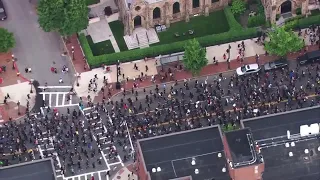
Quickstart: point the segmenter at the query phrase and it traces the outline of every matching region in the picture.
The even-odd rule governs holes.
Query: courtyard
[[[213,12],[208,15],[210,16],[197,16],[190,18],[189,22],[182,21],[171,24],[169,28],[166,31],[158,33],[159,38],[160,42],[153,45],[155,45],[166,44],[178,41],[181,41],[189,39],[194,38],[200,37],[213,34],[217,34],[229,31],[230,28],[227,21],[226,16],[223,10]],[[193,34],[189,33],[189,30],[193,31]]]
[[[94,43],[90,35],[89,35],[87,36],[86,37],[88,42],[94,56],[97,56],[105,54],[110,54],[115,52],[110,40],[103,41],[98,43]]]

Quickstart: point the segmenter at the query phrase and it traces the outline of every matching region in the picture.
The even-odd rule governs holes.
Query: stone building
[[[306,15],[309,11],[309,0],[262,0],[262,4],[264,5],[265,13],[267,19],[274,23],[276,22],[276,16],[278,15],[282,15],[287,14],[288,16],[292,16],[296,15],[297,9],[297,8],[301,8],[301,13],[302,15]]]
[[[184,20],[189,21],[190,16],[199,15],[209,15],[209,12],[218,9],[222,8],[228,4],[228,0],[116,0],[120,11],[120,19],[123,23],[125,28],[125,32],[127,35],[131,35],[136,27],[142,27],[148,29],[153,27],[156,25],[166,25],[166,27],[170,27],[170,23]]]

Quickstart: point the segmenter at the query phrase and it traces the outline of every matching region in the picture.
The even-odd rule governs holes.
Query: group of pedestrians
[[[105,106],[114,122],[118,127],[125,122],[129,124],[133,134],[133,139],[141,138],[178,131],[196,128],[209,125],[220,124],[226,126],[231,125],[236,128],[239,124],[240,120],[253,117],[286,111],[294,109],[312,106],[319,104],[320,84],[320,64],[311,64],[304,66],[297,66],[293,68],[284,68],[269,72],[261,72],[246,76],[241,76],[233,75],[229,77],[221,75],[197,80],[190,80],[186,79],[182,82],[175,81],[173,84],[165,84],[157,85],[153,88],[145,89],[141,92],[134,89],[131,91],[124,91],[121,97],[116,100],[109,99],[100,103]]]
[[[91,101],[86,105],[81,101],[79,110],[66,108],[66,113],[62,113],[58,110],[47,107],[43,115],[37,114],[30,114],[21,122],[9,122],[0,127],[0,147],[1,159],[5,160],[8,165],[41,158],[52,157],[55,162],[56,169],[67,176],[77,174],[86,170],[92,171],[105,164],[105,157],[109,163],[113,163],[121,159],[125,161],[133,157],[135,140],[143,138],[219,124],[225,127],[238,128],[240,120],[275,113],[312,106],[319,104],[320,86],[320,64],[309,64],[309,65],[284,68],[268,72],[261,71],[247,76],[242,76],[223,74],[195,79],[185,79],[181,81],[174,80],[174,70],[168,69],[163,76],[175,82],[159,84],[152,87],[139,90],[135,86],[128,90],[123,89],[121,94],[111,99],[112,86],[107,87],[108,81],[105,77],[99,80],[96,74],[88,83],[88,91],[98,92],[98,81],[103,81],[104,85],[103,89],[108,89],[107,97],[102,98],[101,102],[95,104]],[[319,28],[311,28],[307,32],[312,39],[316,33],[315,40],[319,35]],[[238,44],[239,58],[245,52],[245,43]],[[135,63],[134,69],[139,70]],[[147,65],[145,71],[149,71]],[[146,74],[141,74],[141,81],[142,77]],[[88,112],[84,111],[89,108]]]

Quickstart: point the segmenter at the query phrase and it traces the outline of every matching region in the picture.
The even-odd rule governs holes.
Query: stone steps
[[[139,45],[137,39],[133,36],[126,35],[125,37],[124,35],[124,39],[126,43],[129,50],[139,48]]]

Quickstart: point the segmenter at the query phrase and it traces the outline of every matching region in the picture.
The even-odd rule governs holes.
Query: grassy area
[[[117,43],[119,47],[120,51],[127,51],[128,49],[123,37],[124,35],[124,27],[122,23],[123,22],[117,21],[113,21],[115,22],[110,22],[109,25],[114,36]]]
[[[110,40],[105,41],[97,43],[93,43],[91,36],[90,35],[85,37],[87,38],[87,39],[90,47],[92,51],[92,54],[95,56],[97,56],[105,54],[110,54],[115,52]]]
[[[173,43],[171,42],[181,41],[197,37],[200,37],[212,34],[216,34],[229,31],[230,27],[229,27],[225,14],[223,10],[212,12],[208,17],[202,16],[192,17],[188,23],[184,21],[177,22],[170,25],[170,26],[166,31],[158,33],[159,38],[160,42],[154,45]],[[188,30],[193,30],[194,34],[193,35],[189,35]],[[179,38],[175,36],[175,33],[179,34]]]
[[[318,9],[314,10],[311,10],[311,15],[314,16],[319,15],[320,14],[320,10]]]
[[[100,0],[86,0],[86,2],[87,6],[95,4],[100,3]]]

